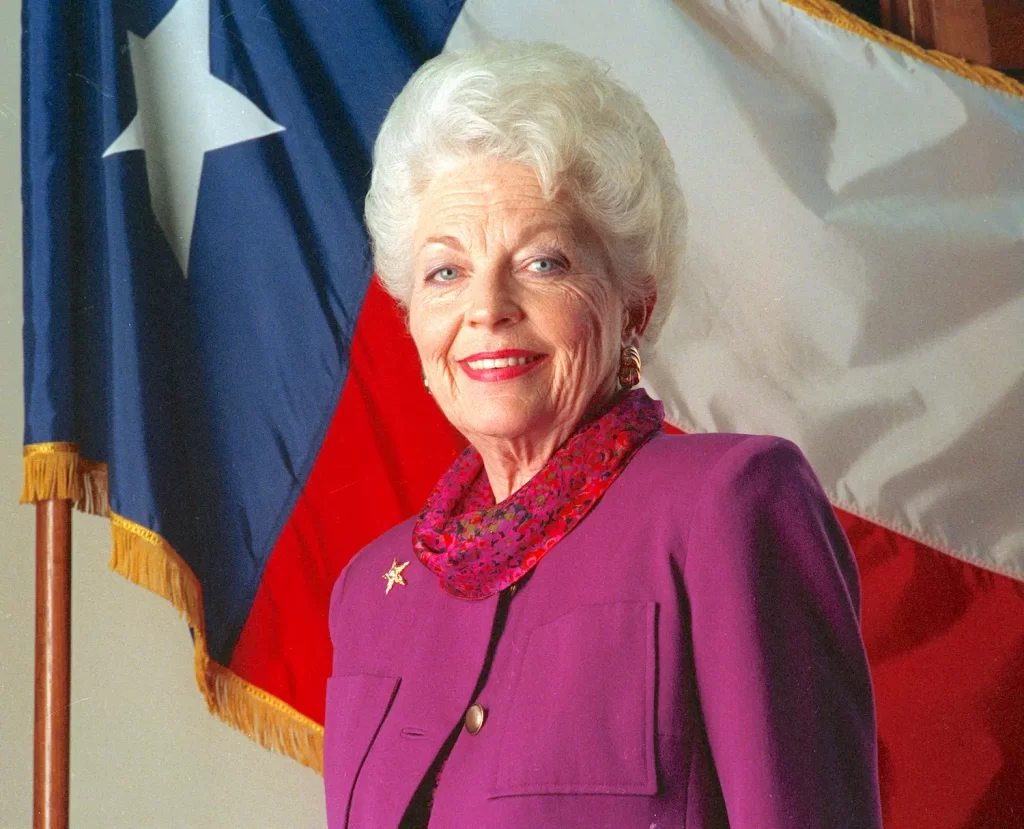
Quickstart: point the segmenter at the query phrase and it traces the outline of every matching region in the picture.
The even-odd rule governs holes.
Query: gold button
[[[480,705],[475,703],[468,708],[465,717],[465,727],[469,734],[474,735],[478,733],[482,728],[485,720],[485,709]]]

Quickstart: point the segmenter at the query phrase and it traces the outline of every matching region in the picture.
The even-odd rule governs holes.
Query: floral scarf
[[[662,403],[652,400],[641,388],[619,397],[603,414],[583,424],[534,477],[502,503],[496,505],[479,453],[471,447],[462,452],[439,481],[418,518],[413,531],[413,546],[420,561],[439,577],[441,588],[455,597],[472,600],[485,599],[518,581],[586,516],[640,447],[661,430],[664,417]]]

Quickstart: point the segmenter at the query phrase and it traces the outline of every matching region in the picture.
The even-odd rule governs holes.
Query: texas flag
[[[350,0],[25,0],[23,78],[26,444],[24,501],[60,496],[111,519],[114,569],[175,603],[193,631],[198,684],[212,711],[262,744],[320,768],[325,681],[331,668],[326,609],[336,575],[360,547],[416,510],[463,443],[421,387],[418,362],[399,310],[374,281],[362,216],[374,138],[391,101],[417,66],[444,49],[463,49],[493,38],[550,39],[599,58],[644,100],[672,148],[690,214],[687,255],[675,309],[643,378],[677,429],[776,433],[794,440],[811,460],[854,543],[863,582],[863,624],[877,697],[883,801],[888,829],[975,829],[1024,824],[1024,87],[1002,75],[922,50],[865,24],[824,0]]]

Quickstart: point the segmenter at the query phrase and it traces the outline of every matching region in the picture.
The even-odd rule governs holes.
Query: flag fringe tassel
[[[81,458],[76,445],[68,442],[26,445],[24,452],[24,481],[21,503],[32,503],[53,498],[72,500],[78,509],[110,518],[112,532],[112,554],[109,567],[131,581],[166,599],[176,608],[192,629],[194,638],[194,663],[196,680],[211,713],[248,736],[263,747],[289,756],[322,775],[323,727],[273,695],[248,682],[210,657],[207,649],[201,585],[188,565],[166,540],[156,533],[110,510],[108,496],[106,465]]]
[[[891,32],[869,23],[831,0],[782,0],[787,4],[813,17],[926,63],[991,89],[1019,97],[1024,97],[1024,83],[988,66],[978,65],[940,51],[928,49]]]

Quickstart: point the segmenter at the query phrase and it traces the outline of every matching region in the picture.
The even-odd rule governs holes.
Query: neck
[[[574,430],[570,427],[549,432],[540,440],[521,439],[512,441],[484,439],[475,444],[480,454],[496,503],[502,502],[514,493],[538,473]]]
[[[584,412],[582,416],[548,430],[538,436],[523,436],[515,439],[495,438],[482,436],[473,441],[474,446],[480,454],[496,503],[506,500],[541,470],[554,454],[569,438],[579,425],[604,412],[616,397],[617,392],[600,394]]]

